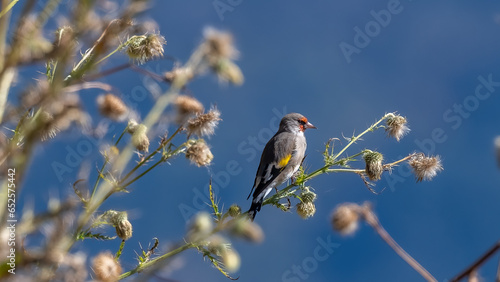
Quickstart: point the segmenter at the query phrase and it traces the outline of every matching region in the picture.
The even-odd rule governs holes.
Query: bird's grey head
[[[297,113],[289,113],[283,117],[280,123],[279,130],[280,131],[299,132],[303,132],[308,128],[316,128],[315,126],[310,123],[306,117],[301,114]]]

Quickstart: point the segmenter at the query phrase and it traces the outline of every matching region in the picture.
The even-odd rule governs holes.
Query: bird
[[[289,113],[282,118],[277,132],[267,143],[263,150],[252,189],[247,199],[248,200],[253,193],[253,198],[248,214],[252,221],[254,220],[256,215],[260,210],[265,197],[270,193],[272,189],[277,187],[286,181],[290,179],[299,168],[304,158],[307,145],[304,133],[306,129],[317,129],[314,125],[310,123],[306,117],[298,113]]]

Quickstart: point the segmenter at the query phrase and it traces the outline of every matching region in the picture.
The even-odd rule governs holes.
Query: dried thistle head
[[[365,161],[365,171],[370,180],[375,181],[380,180],[381,176],[383,172],[383,167],[382,163],[383,159],[383,155],[381,153],[372,151],[367,149],[363,155],[363,157]]]
[[[315,204],[312,202],[301,202],[296,205],[297,213],[302,219],[306,219],[313,216],[315,214],[316,210]]]
[[[114,257],[110,252],[101,253],[93,260],[92,267],[98,281],[117,281],[122,271],[122,268],[120,264]]]
[[[205,141],[202,138],[197,140],[192,140],[188,143],[186,153],[186,158],[190,160],[191,162],[199,167],[202,166],[207,166],[210,164],[214,157]]]
[[[114,226],[116,230],[117,236],[123,240],[127,240],[132,237],[132,226],[128,219],[128,215],[127,212],[113,212],[115,213],[110,213],[110,223]]]
[[[194,73],[192,68],[188,67],[184,67],[180,68],[177,67],[169,71],[164,74],[165,80],[172,83],[175,87],[181,88],[191,80],[194,78]]]
[[[193,115],[201,114],[204,110],[203,104],[193,97],[185,95],[180,95],[175,99],[174,104],[176,105],[177,111],[176,122],[179,124],[184,124],[187,120],[189,118]]]
[[[139,124],[135,129],[135,130],[132,136],[131,141],[135,148],[139,151],[148,152],[150,142],[148,137],[146,133],[147,133],[147,128],[144,124]]]
[[[134,133],[136,130],[138,126],[139,125],[135,119],[131,119],[128,121],[127,128],[127,132],[130,134],[134,134]]]
[[[359,205],[351,203],[344,203],[337,206],[333,212],[331,218],[331,222],[333,229],[337,231],[343,235],[348,235],[352,234],[357,230],[360,217],[360,209]]]
[[[437,175],[437,173],[443,170],[443,167],[441,163],[440,156],[434,156],[426,157],[423,153],[419,153],[414,155],[410,158],[408,162],[412,169],[418,182],[425,180],[430,180]]]
[[[189,225],[188,234],[187,232],[188,238],[189,240],[194,241],[195,241],[211,232],[213,228],[213,220],[211,216],[206,212],[198,212],[191,221]]]
[[[103,116],[107,117],[113,120],[120,121],[124,120],[126,117],[128,112],[128,108],[122,100],[118,97],[110,93],[98,96],[97,98],[97,102],[99,110]]]
[[[306,186],[299,196],[302,201],[302,202],[311,203],[315,201],[317,197],[316,193],[315,193],[309,190],[312,188]]]
[[[133,60],[138,62],[139,64],[143,64],[148,61],[163,56],[164,50],[163,46],[166,42],[165,38],[159,34],[154,33],[137,36],[133,36],[127,40],[125,45],[127,49],[126,50],[127,55]]]
[[[20,47],[10,50],[9,58],[15,58],[25,62],[35,59],[41,58],[52,50],[52,43],[47,40],[44,36],[39,23],[35,15],[30,15],[22,20],[20,25],[16,32],[17,32],[15,37]]]
[[[242,72],[240,68],[234,63],[230,60],[226,58],[221,59],[212,67],[214,71],[218,76],[221,81],[227,81],[237,86],[242,85],[244,81],[244,77]]]
[[[386,127],[385,131],[387,132],[388,136],[393,137],[398,141],[411,130],[409,128],[407,125],[407,121],[405,117],[391,113],[390,112],[387,116],[386,123]]]
[[[221,254],[222,264],[223,264],[225,269],[229,272],[235,272],[239,269],[241,264],[241,260],[239,255],[235,250],[231,249],[227,249],[226,251]]]
[[[230,33],[221,31],[211,27],[204,28],[204,41],[202,45],[204,49],[204,53],[207,60],[211,65],[217,62],[220,58],[234,59],[238,56],[238,52],[233,43],[233,37]]]
[[[47,139],[51,139],[55,138],[55,137],[59,131],[54,122],[54,118],[53,115],[46,111],[41,111],[39,115],[40,128],[42,128],[41,133],[41,141],[46,141]]]
[[[264,233],[260,226],[257,224],[244,218],[241,218],[236,220],[236,221],[232,226],[230,230],[231,234],[236,237],[242,238],[251,242],[258,243],[262,242],[264,238]]]
[[[192,118],[187,121],[187,127],[188,135],[196,134],[199,137],[205,136],[209,136],[213,135],[218,124],[221,119],[220,117],[220,113],[214,106],[208,113],[195,115],[197,117]]]

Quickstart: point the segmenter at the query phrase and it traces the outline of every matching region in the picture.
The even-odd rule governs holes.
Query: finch
[[[254,220],[256,213],[260,210],[265,197],[270,193],[273,188],[277,187],[292,177],[294,173],[298,170],[304,158],[307,145],[304,131],[309,128],[317,128],[309,122],[307,118],[298,113],[291,113],[284,116],[280,123],[278,132],[268,141],[263,151],[252,189],[247,199],[248,200],[253,193],[253,198],[251,206],[248,212],[249,217]]]

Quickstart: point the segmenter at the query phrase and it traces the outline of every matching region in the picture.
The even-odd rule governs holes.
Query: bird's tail
[[[252,221],[255,219],[256,213],[260,211],[263,202],[263,198],[260,198],[260,200],[256,201],[256,199],[253,200],[250,208],[248,212],[248,214]]]

